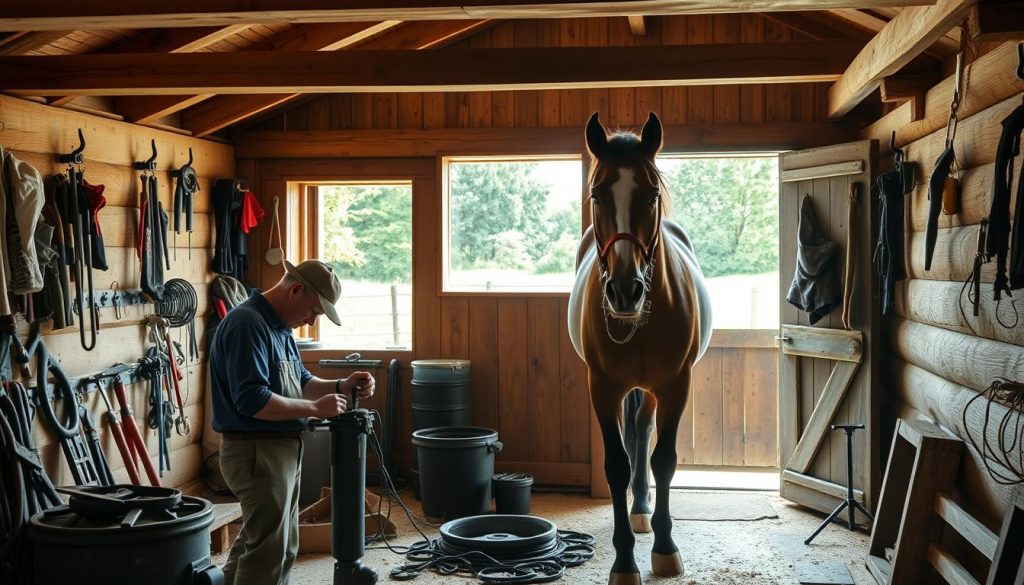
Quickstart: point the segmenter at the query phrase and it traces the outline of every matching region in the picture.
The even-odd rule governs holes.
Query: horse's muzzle
[[[605,293],[609,306],[615,314],[626,316],[633,316],[641,311],[645,289],[644,281],[637,277],[626,277],[624,278],[609,278],[605,284]]]

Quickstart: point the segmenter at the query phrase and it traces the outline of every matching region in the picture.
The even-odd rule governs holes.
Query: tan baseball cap
[[[318,260],[307,260],[296,266],[285,259],[284,263],[287,273],[304,285],[308,291],[314,292],[318,295],[322,311],[331,321],[340,326],[341,322],[335,306],[341,295],[341,283],[331,266]]]

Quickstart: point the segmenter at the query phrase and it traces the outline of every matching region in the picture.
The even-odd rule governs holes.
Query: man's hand
[[[353,373],[342,381],[342,390],[344,394],[351,395],[354,388],[359,387],[358,396],[361,399],[368,398],[374,394],[375,390],[375,379],[370,373],[363,371],[358,371]]]
[[[344,394],[338,394],[332,393],[324,396],[314,402],[315,413],[314,417],[324,419],[334,417],[346,411],[348,397]]]

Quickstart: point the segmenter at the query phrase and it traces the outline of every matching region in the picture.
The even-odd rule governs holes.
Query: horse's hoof
[[[617,573],[613,572],[609,574],[608,585],[642,585],[642,581],[639,573]]]
[[[652,514],[630,514],[630,520],[631,528],[634,533],[649,533],[652,531],[651,520]]]
[[[652,571],[657,575],[667,577],[676,576],[680,576],[684,574],[684,565],[680,554],[678,551],[666,554],[651,552]]]

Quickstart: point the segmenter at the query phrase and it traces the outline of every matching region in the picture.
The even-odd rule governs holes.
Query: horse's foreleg
[[[635,533],[651,533],[651,521],[652,509],[649,492],[650,488],[650,469],[648,463],[651,437],[654,429],[654,414],[656,403],[654,397],[639,389],[635,389],[626,397],[625,420],[625,442],[630,461],[632,476],[631,485],[633,501],[630,511],[630,524]]]
[[[596,388],[591,380],[591,396],[596,416],[600,425],[605,452],[605,472],[612,499],[614,524],[613,536],[612,540],[616,553],[609,577],[609,585],[637,585],[641,582],[633,551],[635,538],[629,526],[626,502],[626,492],[629,482],[630,469],[627,453],[624,447],[618,423],[618,415],[622,394],[610,388]]]
[[[676,442],[680,419],[690,390],[690,373],[687,367],[685,373],[658,394],[657,424],[659,429],[659,435],[651,460],[651,466],[656,484],[656,495],[655,508],[652,518],[652,526],[655,536],[652,551],[652,569],[654,573],[663,576],[675,576],[684,574],[684,566],[678,549],[672,537],[672,520],[670,512],[670,485],[677,466]]]

